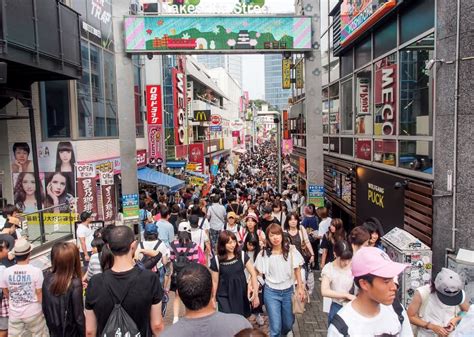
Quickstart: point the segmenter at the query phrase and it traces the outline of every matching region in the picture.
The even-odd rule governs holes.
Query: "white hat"
[[[191,227],[189,223],[189,222],[184,221],[186,222],[181,222],[178,227],[178,232],[186,232],[191,233]]]

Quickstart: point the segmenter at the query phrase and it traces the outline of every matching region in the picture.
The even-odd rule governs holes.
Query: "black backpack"
[[[136,263],[139,268],[145,270],[145,269],[152,270],[157,266],[155,265],[149,266],[147,269],[147,262],[151,259],[149,256],[143,255],[143,257],[139,260]],[[155,252],[161,243],[161,240],[158,239],[158,240],[153,249]],[[144,246],[143,242],[140,242],[140,245],[141,249],[144,249]],[[161,253],[158,254],[161,255]]]
[[[139,272],[130,283],[124,294],[117,304],[114,299],[115,297],[107,282],[105,278],[106,273],[102,273],[103,282],[115,304],[113,309],[109,316],[109,317],[101,334],[101,336],[105,337],[126,336],[136,337],[141,335],[139,330],[135,322],[125,310],[122,305],[123,302],[132,286],[134,286],[138,277],[141,273],[141,269]]]
[[[348,327],[346,323],[342,317],[337,314],[333,317],[331,324],[337,329],[339,333],[345,337],[350,337],[349,333],[348,332]],[[392,306],[394,310],[398,317],[401,326],[403,326],[404,319],[403,312],[403,307],[398,299],[396,298],[393,303]]]
[[[188,254],[192,247],[192,242],[189,243],[185,251],[178,253],[177,249],[173,242],[171,242],[170,245],[176,257],[173,261],[173,268],[172,279],[176,280],[176,278],[180,271],[190,264],[192,263],[188,258]]]

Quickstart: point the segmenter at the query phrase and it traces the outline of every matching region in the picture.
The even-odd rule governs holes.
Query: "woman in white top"
[[[294,321],[294,315],[292,311],[292,295],[294,291],[295,278],[297,283],[296,292],[302,302],[305,298],[304,284],[302,280],[300,268],[304,263],[303,257],[294,247],[289,245],[289,241],[284,240],[284,234],[282,228],[276,224],[271,224],[267,229],[267,246],[258,256],[255,262],[255,266],[258,272],[265,276],[264,299],[268,315],[270,328],[270,333],[271,337],[279,337],[287,334],[291,331]]]
[[[353,278],[351,270],[351,261],[353,253],[350,244],[344,240],[335,242],[334,249],[335,260],[325,265],[322,270],[321,274],[322,278],[321,285],[321,292],[322,296],[332,299],[332,301],[328,317],[328,325],[330,325],[336,313],[349,301],[355,299],[355,296],[349,292],[353,286]]]
[[[461,319],[463,314],[469,311],[469,303],[467,298],[463,289],[464,284],[459,275],[450,269],[442,268],[431,285],[426,285],[418,288],[407,310],[410,323],[418,327],[416,336],[421,337],[452,336],[457,324]]]
[[[321,207],[316,210],[316,212],[320,220],[318,228],[318,234],[317,238],[321,240],[325,234],[329,231],[329,229],[332,219],[328,215],[328,209],[325,207]]]

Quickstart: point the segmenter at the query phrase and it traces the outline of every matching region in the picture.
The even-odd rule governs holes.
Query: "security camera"
[[[434,65],[436,61],[433,59],[429,59],[431,60],[427,60],[425,63],[425,70],[431,70]]]
[[[407,181],[409,180],[405,180],[401,182],[395,182],[394,187],[394,189],[406,188],[407,187],[409,182]]]
[[[154,55],[151,53],[147,53],[147,58],[150,60],[152,60]]]

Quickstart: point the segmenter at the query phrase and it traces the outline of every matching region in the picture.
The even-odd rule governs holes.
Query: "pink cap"
[[[403,264],[392,261],[386,253],[378,248],[372,247],[364,247],[355,253],[352,260],[352,273],[354,277],[357,277],[370,274],[376,276],[384,278],[393,278],[401,273],[408,265]]]

